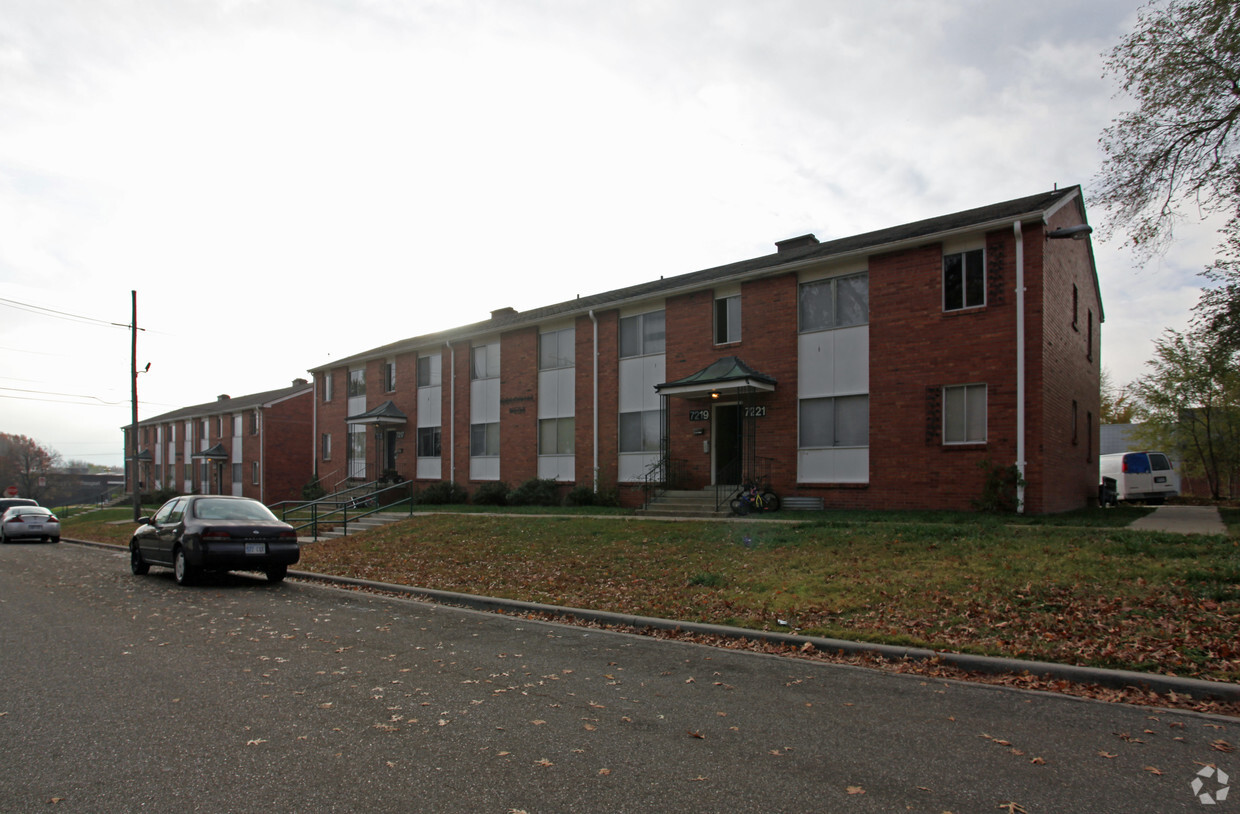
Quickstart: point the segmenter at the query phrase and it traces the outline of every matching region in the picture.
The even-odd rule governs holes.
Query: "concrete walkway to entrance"
[[[1195,506],[1168,505],[1157,507],[1154,512],[1131,523],[1130,528],[1138,530],[1162,531],[1186,534],[1226,534],[1227,530],[1216,507],[1210,506]]]

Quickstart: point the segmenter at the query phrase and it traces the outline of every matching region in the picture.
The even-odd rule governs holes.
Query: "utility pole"
[[[137,382],[138,378],[137,357],[137,297],[136,290],[132,290],[131,344],[132,348],[131,359],[131,383],[132,406],[130,444],[131,468],[130,472],[133,497],[133,521],[136,523],[141,515],[141,490],[139,480],[138,405]]]

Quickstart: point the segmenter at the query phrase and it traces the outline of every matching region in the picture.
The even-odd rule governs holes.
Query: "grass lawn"
[[[548,516],[453,513],[419,515],[372,532],[304,546],[299,568],[321,573],[545,603],[668,618],[993,655],[1240,681],[1240,510],[1224,510],[1229,536],[1188,536],[1132,531],[1121,528],[1147,510],[1125,507],[1044,518],[1020,518],[938,513],[786,513],[748,522],[699,521],[665,522],[628,517],[589,517],[584,509]],[[133,517],[128,507],[67,520],[63,536],[126,544],[134,526],[108,523]]]

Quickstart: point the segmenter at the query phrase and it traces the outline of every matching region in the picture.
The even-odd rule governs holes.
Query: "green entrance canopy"
[[[736,393],[742,391],[762,391],[769,392],[775,389],[776,380],[772,377],[754,370],[736,356],[721,358],[704,369],[678,380],[655,385],[656,391],[661,395],[693,398]]]

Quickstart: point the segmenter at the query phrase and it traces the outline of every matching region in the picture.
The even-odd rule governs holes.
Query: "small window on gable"
[[[943,255],[943,310],[950,311],[985,306],[985,292],[984,249],[977,249]]]
[[[739,294],[720,298],[714,300],[714,344],[723,344],[739,342],[741,338],[741,298]]]

